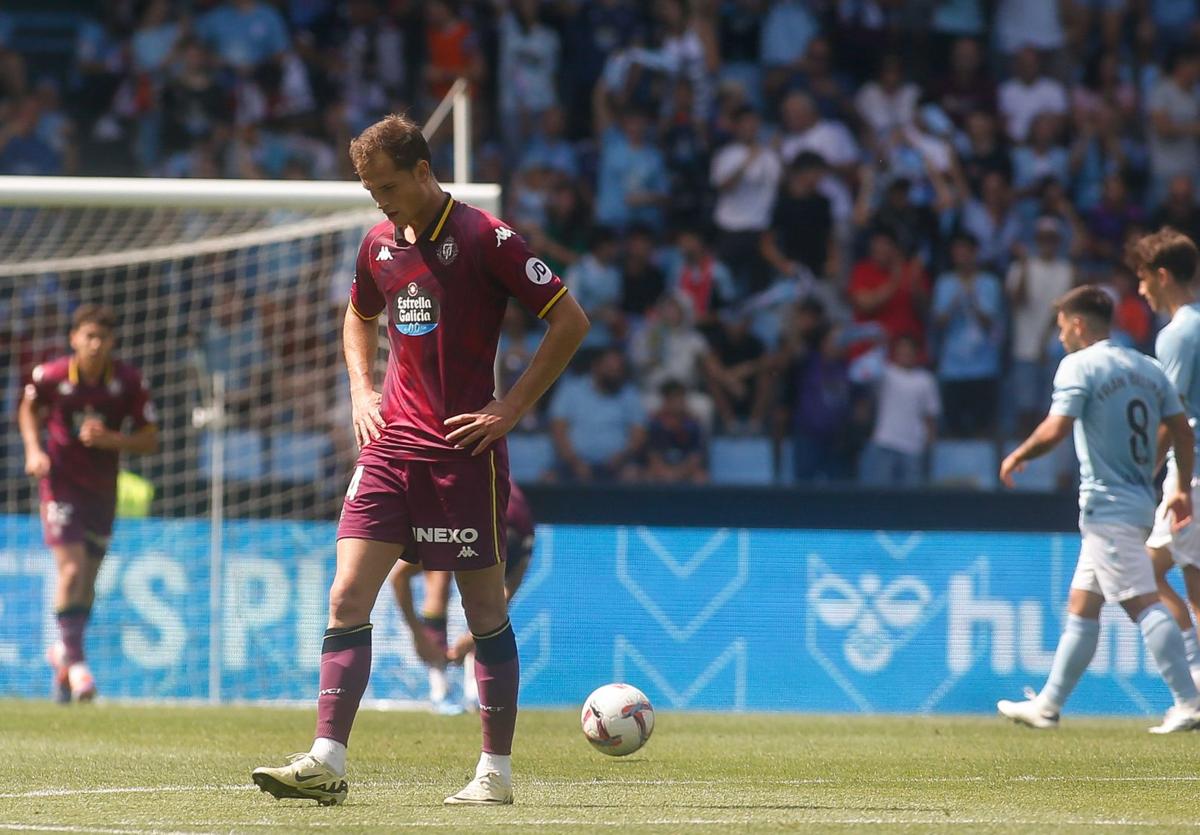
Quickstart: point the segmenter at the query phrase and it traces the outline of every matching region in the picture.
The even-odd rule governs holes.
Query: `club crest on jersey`
[[[496,246],[499,247],[504,241],[513,236],[514,232],[510,229],[506,227],[496,227],[495,232],[497,242]]]
[[[390,249],[386,246],[381,246],[378,252],[375,261],[390,261],[394,259]]]
[[[449,265],[458,257],[458,246],[454,236],[447,236],[437,248],[436,253],[439,261],[444,265]]]
[[[121,394],[122,390],[122,385],[120,380],[114,379],[108,383],[108,390],[111,396],[117,396]]]
[[[395,302],[394,325],[397,331],[406,336],[421,336],[432,332],[438,325],[440,314],[440,305],[434,296],[415,282],[411,282],[407,285],[405,294],[398,295]]]
[[[74,390],[74,386],[68,381],[63,380],[58,387],[58,391],[60,395],[70,395]]]

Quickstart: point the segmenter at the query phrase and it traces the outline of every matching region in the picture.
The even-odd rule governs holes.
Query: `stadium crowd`
[[[108,1],[80,4],[66,60],[53,61],[35,16],[0,12],[0,173],[262,178],[353,178],[345,150],[351,137],[386,111],[427,117],[458,76],[470,80],[474,134],[473,179],[504,184],[504,216],[564,278],[594,322],[580,364],[521,429],[550,435],[555,453],[545,478],[700,483],[708,479],[708,446],[713,437],[772,438],[795,482],[859,480],[870,485],[919,485],[935,437],[1004,442],[1044,413],[1058,357],[1051,302],[1077,282],[1100,282],[1115,296],[1119,338],[1150,351],[1157,326],[1121,256],[1128,237],[1166,222],[1195,237],[1200,231],[1194,179],[1200,170],[1200,17],[1195,0],[482,0],[279,0]],[[281,362],[267,337],[240,333],[256,318],[215,306],[208,331],[228,330],[219,344],[255,343],[246,385]],[[505,323],[500,376],[511,382],[526,363],[541,331],[515,308]],[[295,420],[319,425],[333,404],[310,401],[337,386],[295,383]],[[300,371],[336,355],[336,344],[303,344],[288,353]],[[347,277],[315,315],[334,341]],[[436,144],[438,170],[449,175],[450,142]]]

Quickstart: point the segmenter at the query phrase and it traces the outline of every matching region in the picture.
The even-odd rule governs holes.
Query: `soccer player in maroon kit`
[[[464,707],[447,699],[447,683],[445,671],[448,662],[464,664],[469,675],[473,670],[475,641],[469,632],[460,636],[453,647],[448,645],[447,616],[450,591],[448,572],[424,571],[424,599],[420,615],[415,611],[410,581],[423,570],[419,565],[402,561],[390,575],[397,604],[412,634],[417,654],[429,668],[430,698],[436,711],[446,715],[456,715],[463,712]],[[514,481],[510,481],[506,519],[507,541],[505,565],[505,595],[510,604],[521,584],[533,554],[535,527],[531,510],[523,492]],[[464,703],[475,695],[469,681],[464,680]]]
[[[429,148],[417,124],[394,114],[365,129],[351,144],[350,154],[359,178],[387,219],[371,229],[360,246],[343,333],[359,457],[348,488],[337,535],[337,567],[330,593],[330,613],[322,651],[315,740],[309,753],[294,755],[284,767],[254,769],[251,779],[274,797],[310,798],[329,806],[346,798],[345,757],[350,730],[369,678],[371,658],[370,610],[398,557],[436,571],[454,571],[469,629],[475,638],[483,749],[473,780],[445,803],[483,805],[512,803],[511,746],[515,726],[519,675],[515,637],[507,613],[504,580],[508,470],[505,436],[563,371],[589,328],[586,316],[559,279],[511,229],[487,213],[452,199],[432,176]],[[548,323],[548,329],[527,370],[502,399],[495,398],[493,367],[501,323],[509,296]],[[378,333],[376,318],[386,312],[390,354],[382,396],[372,388]]]
[[[75,311],[70,336],[72,354],[35,367],[18,410],[18,422],[25,449],[26,473],[40,480],[41,513],[45,540],[50,547],[58,569],[54,603],[61,637],[46,654],[54,670],[55,698],[61,702],[92,700],[97,690],[84,656],[84,633],[94,600],[95,580],[110,539],[115,513],[120,452],[149,453],[158,447],[155,411],[138,370],[113,358],[116,317],[111,308],[85,304]],[[45,420],[47,444],[42,447],[41,428]]]

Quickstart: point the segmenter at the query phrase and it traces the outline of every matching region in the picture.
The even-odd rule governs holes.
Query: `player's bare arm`
[[[590,326],[587,316],[579,305],[570,295],[566,293],[547,314],[548,329],[526,370],[502,399],[494,400],[478,412],[453,416],[445,420],[445,426],[451,430],[445,437],[460,448],[472,448],[472,455],[478,455],[511,430],[561,374],[580,345]]]
[[[1021,445],[1003,460],[1000,470],[1000,478],[1003,484],[1010,488],[1014,486],[1013,475],[1024,470],[1027,461],[1046,455],[1071,433],[1075,418],[1064,415],[1048,415]]]
[[[381,431],[386,425],[380,411],[381,395],[373,386],[373,370],[378,344],[378,329],[375,319],[365,320],[348,307],[346,312],[343,330],[344,351],[349,379],[352,404],[352,418],[356,441],[359,448],[380,437]]]
[[[1193,475],[1194,459],[1194,434],[1189,424],[1186,413],[1182,412],[1163,419],[1162,424],[1168,431],[1175,454],[1178,477],[1176,485],[1165,485],[1164,489],[1174,488],[1174,494],[1168,499],[1168,506],[1173,518],[1172,528],[1177,531],[1187,526],[1192,520],[1191,484]]]
[[[86,420],[81,426],[79,436],[80,441],[85,447],[137,454],[148,454],[157,450],[159,441],[157,428],[150,424],[132,433],[108,429],[100,420]]]
[[[40,435],[41,424],[36,404],[30,398],[22,398],[18,408],[18,423],[25,450],[25,473],[33,478],[44,478],[50,474],[50,458],[42,446]]]

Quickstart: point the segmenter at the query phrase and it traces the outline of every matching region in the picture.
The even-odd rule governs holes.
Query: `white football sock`
[[[309,754],[324,764],[339,776],[344,776],[346,771],[347,748],[344,744],[328,738],[315,738]]]
[[[491,772],[499,773],[510,784],[512,779],[511,762],[511,756],[494,754],[482,751],[476,770],[476,778]]]
[[[444,701],[447,697],[449,687],[446,670],[434,667],[430,667],[428,671],[430,694],[430,700],[435,703]]]

